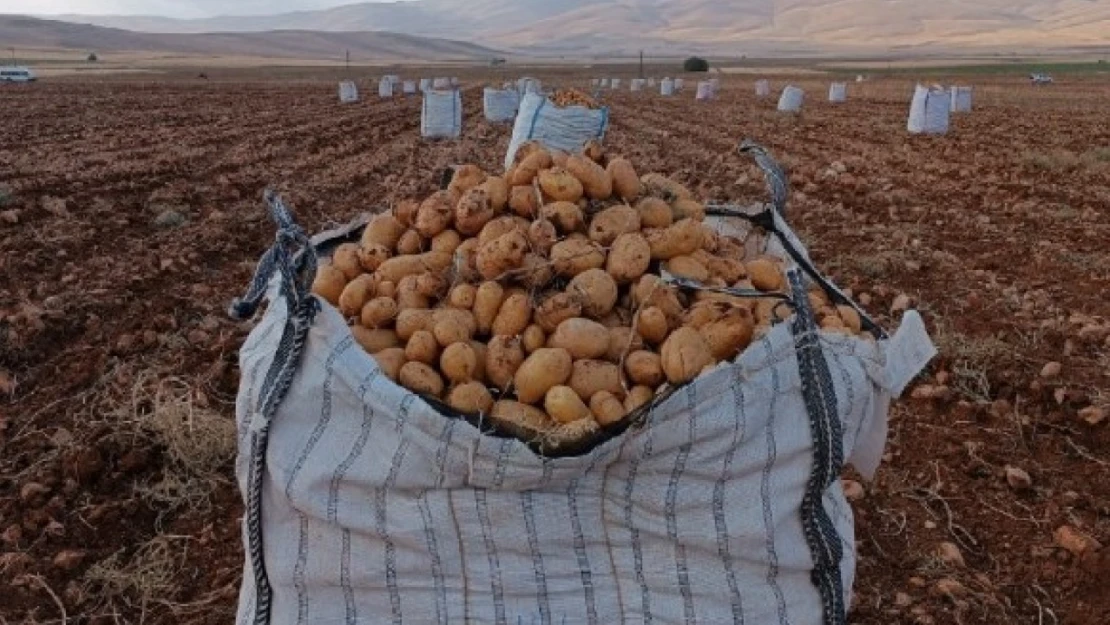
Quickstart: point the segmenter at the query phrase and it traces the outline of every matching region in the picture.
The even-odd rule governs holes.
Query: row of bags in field
[[[390,98],[396,95],[414,96],[418,93],[425,93],[432,90],[448,90],[457,88],[459,84],[458,77],[422,78],[418,80],[403,80],[397,75],[387,75],[380,78],[377,83],[378,94],[380,98]],[[350,80],[346,80],[339,83],[339,99],[341,103],[354,103],[359,101],[360,97],[357,82]]]
[[[935,353],[916,312],[907,313],[893,338],[869,321],[861,309],[819,273],[804,246],[784,220],[787,183],[783,172],[758,145],[742,147],[766,172],[775,202],[748,206],[714,204],[662,172],[643,172],[593,139],[571,146],[563,120],[542,115],[555,102],[523,97],[534,133],[499,162],[458,167],[440,191],[309,239],[278,197],[266,196],[279,235],[232,314],[245,319],[270,302],[240,351],[237,476],[246,504],[243,533],[246,559],[237,619],[240,624],[382,620],[422,623],[570,623],[731,621],[846,624],[856,561],[852,516],[838,479],[847,462],[871,476],[882,456],[889,404]],[[341,291],[316,280],[343,274]],[[601,340],[599,327],[628,341]],[[565,425],[584,424],[572,437]]]

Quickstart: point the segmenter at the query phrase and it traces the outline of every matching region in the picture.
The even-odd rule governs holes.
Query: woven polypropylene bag
[[[780,97],[778,104],[778,111],[783,112],[796,112],[800,111],[804,100],[804,90],[791,85],[787,85],[784,89]]]
[[[517,150],[525,142],[535,140],[552,149],[575,153],[582,149],[583,145],[591,139],[603,139],[608,128],[609,112],[607,108],[591,109],[582,106],[558,107],[545,97],[534,93],[528,93],[522,97],[505,161],[506,170],[511,167]]]
[[[455,90],[431,90],[424,93],[421,114],[421,136],[425,138],[456,138],[461,134],[462,122],[462,105],[460,93]]]
[[[952,86],[950,89],[950,112],[970,112],[972,109],[972,96],[973,92],[971,87],[961,86]]]
[[[695,99],[699,101],[707,101],[714,98],[714,91],[711,83],[707,81],[700,81],[697,85],[697,89],[695,95]]]
[[[484,89],[483,98],[484,115],[488,121],[497,123],[511,121],[515,118],[519,102],[519,95],[515,89],[504,89],[500,90],[488,87]]]
[[[847,101],[847,84],[840,82],[830,84],[829,95],[829,101],[835,103],[841,103]]]
[[[912,101],[906,130],[914,134],[946,134],[949,128],[950,95],[942,89],[937,88],[931,89],[917,84]]]
[[[341,103],[350,103],[357,102],[359,98],[356,84],[352,81],[343,81],[339,83],[339,98]]]
[[[769,81],[762,79],[755,82],[755,92],[758,97],[766,97],[771,94]]]
[[[664,78],[660,83],[660,92],[662,96],[673,96],[675,89],[674,81],[669,78]]]

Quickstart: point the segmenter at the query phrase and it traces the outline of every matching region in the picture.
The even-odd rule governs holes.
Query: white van
[[[33,71],[25,67],[13,66],[0,66],[0,82],[32,82],[37,79]]]

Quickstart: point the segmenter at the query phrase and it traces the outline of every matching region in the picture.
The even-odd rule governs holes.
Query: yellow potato
[[[557,293],[544,299],[536,309],[534,317],[535,322],[546,332],[554,332],[558,325],[564,321],[582,315],[582,305],[577,296],[566,293]]]
[[[663,343],[666,339],[669,333],[669,325],[666,314],[659,308],[652,306],[640,310],[636,324],[636,329],[646,342],[655,345]]]
[[[518,400],[524,403],[534,404],[542,399],[551,387],[565,383],[571,374],[572,360],[570,355],[565,349],[551,348],[541,348],[527,357],[517,370],[513,378],[513,384]]]
[[[855,334],[860,334],[862,331],[862,320],[858,312],[852,307],[844,305],[838,305],[836,309],[840,318],[843,322],[845,326]]]
[[[487,345],[476,340],[471,340],[469,344],[476,354],[477,364],[473,377],[475,381],[486,383],[486,378],[485,370],[487,355]]]
[[[695,252],[692,257],[704,266],[712,277],[721,279],[724,283],[731,285],[747,277],[747,270],[743,262],[737,259],[716,256],[702,249]]]
[[[539,210],[542,218],[549,221],[555,225],[559,232],[566,234],[583,230],[585,223],[585,218],[583,212],[579,206],[573,202],[557,201],[545,205]]]
[[[488,335],[505,297],[505,290],[498,282],[488,281],[481,284],[476,291],[473,312],[477,324],[478,334]]]
[[[429,298],[440,300],[446,293],[448,286],[446,279],[443,274],[435,273],[424,273],[416,276],[416,288],[417,292]]]
[[[618,284],[627,284],[635,281],[645,274],[651,264],[651,248],[646,239],[639,232],[620,235],[613,243],[606,264],[606,270]]]
[[[705,220],[706,210],[704,205],[692,199],[676,199],[671,205],[674,220],[691,219],[701,222]]]
[[[591,417],[591,411],[574,390],[569,387],[560,385],[549,388],[544,398],[544,407],[548,415],[559,423],[568,423]]]
[[[439,345],[432,332],[421,330],[415,333],[407,342],[405,348],[406,360],[413,362],[421,362],[429,365],[437,362],[439,355]]]
[[[613,158],[608,162],[607,172],[612,180],[614,193],[626,201],[630,201],[638,197],[641,192],[641,182],[632,164],[624,158]]]
[[[416,216],[421,203],[411,200],[402,200],[393,210],[393,214],[399,223],[406,228],[411,228],[415,222]]]
[[[548,254],[552,246],[554,245],[558,238],[556,227],[552,222],[542,218],[536,220],[530,225],[527,236],[533,250],[541,254]]]
[[[565,166],[569,157],[569,154],[561,150],[551,150],[552,162],[555,167],[561,167],[565,168]]]
[[[519,269],[513,271],[513,278],[521,285],[532,290],[539,290],[546,286],[554,277],[554,272],[551,263],[539,254],[526,253]]]
[[[667,318],[669,323],[674,323],[683,315],[684,308],[674,288],[665,284],[658,276],[648,274],[643,276],[631,289],[632,303],[638,307],[654,306],[663,311]]]
[[[626,414],[625,407],[617,397],[607,391],[600,391],[592,396],[589,401],[589,409],[596,421],[602,426],[607,426],[617,423],[623,419]]]
[[[608,329],[609,335],[608,347],[605,355],[605,359],[610,362],[619,363],[623,356],[630,353],[644,348],[643,338],[629,327],[614,327]]]
[[[591,269],[598,269],[606,265],[606,252],[599,246],[587,240],[581,239],[566,239],[555,244],[552,248],[550,254],[554,269],[557,274],[566,277],[573,277]]]
[[[422,237],[430,239],[441,233],[449,227],[454,214],[455,201],[451,193],[447,191],[438,191],[421,203],[412,226]]]
[[[438,344],[442,347],[446,347],[458,343],[468,343],[472,338],[472,330],[458,319],[446,317],[437,319],[432,332]]]
[[[393,330],[381,329],[373,330],[365,328],[361,326],[351,326],[350,330],[354,338],[365,351],[371,354],[375,354],[386,349],[397,347],[401,344],[397,334]]]
[[[476,265],[479,273],[485,280],[493,280],[512,270],[519,268],[529,247],[528,241],[525,235],[516,229],[480,247],[476,257]]]
[[[494,176],[490,176],[477,188],[486,192],[489,198],[491,206],[495,214],[503,212],[508,204],[509,194],[509,186],[505,178]]]
[[[609,345],[609,330],[597,322],[581,318],[572,318],[561,322],[548,339],[548,347],[566,349],[574,360],[600,358],[607,353]]]
[[[489,195],[484,189],[474,188],[465,192],[456,207],[455,212],[455,229],[464,236],[476,236],[488,222],[494,217],[495,213]]]
[[[400,369],[404,365],[406,361],[404,349],[397,347],[387,348],[372,355],[385,376],[394,382],[398,382]]]
[[[589,225],[588,234],[591,240],[604,246],[610,246],[621,235],[628,233],[639,233],[641,226],[640,214],[634,209],[626,205],[618,205],[606,209],[595,215]]]
[[[512,177],[511,184],[515,186],[520,185],[526,185],[530,186],[541,170],[551,167],[553,163],[551,154],[545,150],[540,148],[523,158],[516,167]]]
[[[635,207],[640,219],[643,228],[653,228],[657,229],[666,228],[672,225],[674,221],[674,215],[670,206],[662,199],[651,197],[645,197],[638,201]]]
[[[400,239],[407,229],[405,225],[393,215],[388,213],[383,213],[373,217],[364,229],[361,239],[361,243],[363,247],[376,244],[391,250],[396,248]]]
[[[477,165],[467,164],[455,169],[453,176],[448,188],[451,191],[459,195],[463,195],[468,191],[482,184],[487,180],[487,176]]]
[[[517,215],[527,218],[532,218],[538,214],[541,202],[534,187],[530,185],[524,185],[511,187],[509,198],[509,207]]]
[[[431,239],[430,247],[430,251],[452,254],[458,249],[462,241],[460,234],[454,230],[445,230]]]
[[[753,310],[757,325],[772,325],[778,322],[786,320],[793,312],[791,306],[776,298],[765,298],[756,300],[755,308]]]
[[[430,305],[429,297],[420,292],[418,275],[410,275],[403,277],[397,287],[396,299],[399,309],[403,310],[412,309],[427,309]]]
[[[531,440],[547,431],[556,424],[543,410],[520,402],[508,400],[496,401],[490,413],[492,419],[508,429],[513,434],[519,438],[527,440]]]
[[[451,289],[447,299],[447,303],[450,307],[466,310],[471,310],[475,302],[477,289],[474,285],[463,283],[457,285]]]
[[[347,285],[348,281],[344,273],[339,269],[332,265],[322,265],[318,267],[317,272],[312,288],[312,292],[327,301],[334,306],[338,306],[340,297]]]
[[[399,308],[396,302],[390,297],[377,297],[367,302],[362,309],[360,315],[361,324],[365,327],[373,329],[385,328],[393,324],[399,312]]]
[[[363,307],[375,294],[375,287],[373,277],[368,274],[362,274],[348,283],[340,295],[338,303],[341,314],[346,318],[353,317],[359,315]]]
[[[701,263],[691,256],[676,256],[665,262],[665,269],[672,275],[696,281],[701,283],[705,283],[709,280],[710,276],[708,269]]]
[[[486,349],[485,368],[486,379],[498,389],[505,390],[510,386],[516,373],[526,358],[519,338],[507,336],[495,336],[490,339]]]
[[[693,195],[686,187],[662,174],[658,173],[650,173],[641,177],[641,182],[646,190],[650,193],[659,195],[665,199],[672,200],[676,199],[689,200],[693,199]]]
[[[438,373],[431,367],[421,362],[406,362],[399,371],[399,380],[402,386],[418,394],[427,395],[438,397],[442,395],[444,388],[444,382]]]
[[[447,403],[454,409],[464,414],[475,415],[489,413],[493,407],[494,401],[488,389],[479,382],[472,381],[460,384],[451,389],[448,394]]]
[[[692,380],[700,374],[702,370],[714,363],[709,345],[698,331],[692,328],[680,327],[671,334],[664,343],[661,350],[662,363],[663,369],[669,382],[676,385],[683,384]]]
[[[656,229],[645,232],[651,251],[652,258],[658,260],[667,260],[677,256],[693,254],[697,250],[701,248],[703,237],[703,231],[700,224],[694,220],[684,219],[665,229]]]
[[[573,362],[569,379],[565,384],[575,390],[583,401],[588,401],[595,394],[600,391],[607,391],[619,398],[624,397],[625,393],[621,380],[620,368],[616,364],[597,360],[579,360]]]
[[[630,390],[624,401],[624,406],[626,414],[634,412],[642,407],[650,404],[654,398],[655,393],[653,388],[642,386],[637,386]]]
[[[334,251],[332,257],[332,266],[342,271],[347,280],[352,280],[364,273],[359,256],[360,246],[353,243],[345,243],[338,246]]]
[[[754,330],[754,322],[750,312],[745,309],[735,309],[723,318],[709,323],[698,330],[709,345],[714,359],[718,361],[731,361],[751,343]]]
[[[624,365],[630,380],[636,384],[654,388],[662,384],[665,379],[662,367],[662,361],[659,355],[649,351],[642,350],[630,353],[626,359]]]
[[[746,268],[749,279],[756,289],[767,292],[780,291],[786,287],[785,277],[781,268],[777,263],[765,258],[761,258],[746,262]]]
[[[456,384],[461,384],[473,380],[477,371],[478,364],[476,351],[466,342],[456,342],[448,345],[443,351],[439,360],[440,369],[449,382]]]
[[[586,196],[595,200],[607,200],[612,194],[613,189],[612,180],[606,170],[593,160],[585,156],[570,156],[567,160],[565,167],[567,171],[578,179],[582,186]]]
[[[590,139],[583,145],[582,154],[596,163],[600,163],[604,157],[604,149],[600,142],[596,139]]]
[[[706,300],[695,302],[683,315],[682,318],[682,325],[699,329],[707,324],[720,319],[724,317],[729,307],[721,302]]]
[[[543,152],[547,150],[540,141],[534,139],[526,141],[519,146],[513,160],[514,166],[518,165],[523,162],[526,158],[538,152]]]
[[[423,240],[415,230],[407,230],[400,238],[397,243],[396,248],[398,255],[411,255],[420,254],[423,250]]]
[[[440,252],[427,252],[419,255],[397,256],[389,259],[382,263],[375,273],[378,278],[383,281],[389,281],[399,285],[400,281],[406,276],[420,274],[428,272],[437,273],[443,272],[450,267],[453,258],[451,254]]]
[[[615,279],[602,269],[590,269],[575,276],[567,286],[567,291],[577,295],[582,304],[583,313],[588,317],[595,319],[599,319],[609,314],[616,304],[618,297],[618,289]]]
[[[379,244],[373,244],[367,245],[363,244],[358,251],[358,259],[363,270],[370,272],[376,271],[381,264],[392,256],[390,250],[384,246]]]
[[[519,336],[530,324],[532,313],[532,307],[530,297],[525,292],[515,292],[508,295],[502,303],[491,327],[492,334],[506,336]]]
[[[484,245],[497,239],[504,235],[515,231],[526,232],[530,223],[525,219],[515,216],[502,216],[488,222],[482,229],[478,235],[479,246]]]
[[[538,175],[538,181],[541,189],[547,197],[555,201],[576,202],[583,197],[584,191],[582,183],[563,167],[559,166],[554,167],[540,171]]]
[[[546,334],[540,325],[531,324],[524,332],[521,336],[522,340],[522,344],[526,353],[530,354],[539,349],[545,346],[547,341]]]

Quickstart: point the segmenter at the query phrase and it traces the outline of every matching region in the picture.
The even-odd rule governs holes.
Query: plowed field
[[[249,328],[226,319],[227,303],[245,288],[256,260],[274,236],[260,199],[266,185],[277,186],[310,232],[436,189],[442,167],[470,161],[495,170],[503,158],[510,130],[481,120],[480,75],[466,81],[464,137],[455,143],[420,140],[418,99],[338,104],[334,82],[277,80],[258,73],[236,81],[151,80],[67,81],[0,89],[0,623],[224,623],[232,621],[242,559],[239,534],[240,498],[233,476],[236,352]],[[891,305],[904,294],[923,312],[942,354],[894,412],[886,460],[877,481],[854,493],[860,561],[851,621],[861,623],[1106,623],[1110,612],[1110,546],[1110,471],[1110,130],[1110,81],[1077,76],[1037,90],[1020,78],[976,80],[976,111],[953,117],[953,132],[942,138],[909,137],[904,129],[912,80],[891,78],[851,85],[847,104],[826,103],[827,78],[800,78],[809,100],[802,116],[784,117],[753,94],[750,78],[728,76],[717,102],[695,103],[691,89],[673,98],[624,92],[607,96],[614,122],[606,145],[641,168],[669,173],[706,198],[751,202],[764,198],[762,177],[734,148],[746,136],[765,144],[789,171],[793,192],[788,215],[821,266],[893,328]]]

